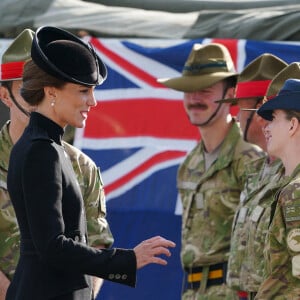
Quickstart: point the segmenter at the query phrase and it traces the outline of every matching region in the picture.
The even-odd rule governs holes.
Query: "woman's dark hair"
[[[25,64],[23,72],[23,84],[20,93],[26,102],[31,105],[38,105],[43,99],[45,95],[44,92],[44,87],[48,86],[52,87],[61,88],[67,83],[60,79],[54,77],[48,74],[41,69],[31,60]]]
[[[284,110],[286,117],[287,120],[291,120],[294,117],[298,119],[299,122],[300,120],[300,111],[292,110]]]

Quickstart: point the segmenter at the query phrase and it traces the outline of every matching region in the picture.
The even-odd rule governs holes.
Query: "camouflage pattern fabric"
[[[12,142],[9,135],[8,130],[8,121],[3,127],[0,132],[0,203],[0,268],[3,273],[11,280],[19,257],[19,239],[20,239],[18,226],[13,207],[11,203],[7,189],[7,178],[8,164],[10,153],[12,146]]]
[[[271,206],[274,201],[274,196],[276,192],[280,187],[284,172],[282,162],[278,159],[269,164],[269,157],[266,157],[260,172],[251,177],[251,182],[247,182],[244,190],[241,195],[240,203],[234,218],[231,240],[230,254],[228,262],[227,285],[236,290],[241,290],[249,292],[257,292],[258,288],[262,281],[265,268],[264,254],[263,253],[266,236],[270,222],[270,214]]]
[[[236,296],[236,292],[229,288],[226,284],[221,284],[223,285],[218,285],[209,287],[205,293],[206,294],[201,294],[200,292],[192,290],[191,289],[186,291],[182,296],[182,300],[234,300],[239,298]]]
[[[182,238],[181,259],[183,268],[190,268],[217,264],[227,262],[229,254],[230,242],[232,225],[234,214],[239,202],[241,192],[245,184],[248,172],[252,174],[255,173],[256,164],[265,154],[259,147],[245,142],[242,137],[240,129],[235,122],[221,145],[218,157],[209,168],[205,171],[204,150],[204,146],[201,141],[188,155],[178,170],[177,184],[181,198],[183,207],[182,224]],[[206,289],[204,293],[207,297],[201,296],[200,289],[195,291],[188,290],[183,294],[182,299],[226,299],[226,297],[234,297],[229,299],[235,299],[235,293],[226,287],[222,289],[226,294],[222,293],[220,288],[213,286]]]
[[[106,220],[106,210],[103,184],[99,170],[90,158],[74,147],[64,142],[64,147],[70,158],[80,186],[85,204],[87,220],[87,225],[90,245],[96,247],[100,245],[111,246],[114,240]],[[0,270],[11,280],[19,257],[19,231],[14,211],[8,194],[6,182],[9,158],[13,145],[8,132],[9,121],[7,122],[0,131],[0,221]]]
[[[260,300],[270,299],[275,300],[296,300],[300,299],[300,164],[294,171],[292,175],[288,178],[284,179],[286,184],[276,195],[276,201],[273,207],[275,207],[273,212],[271,212],[272,220],[267,237],[267,241],[265,251],[265,256],[267,267],[266,277],[260,287],[255,299]]]

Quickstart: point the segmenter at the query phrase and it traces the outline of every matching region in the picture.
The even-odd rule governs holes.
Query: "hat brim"
[[[159,82],[172,89],[184,92],[193,92],[198,91],[211,86],[216,83],[224,79],[231,77],[237,77],[238,75],[237,73],[221,72],[217,72],[217,73],[201,75],[199,76],[184,76],[172,78],[164,78],[158,79],[158,83]]]
[[[215,103],[228,103],[232,105],[237,105],[238,99],[236,98],[226,98],[228,99],[223,99],[215,101]]]
[[[291,93],[287,93],[282,95],[279,95],[270,100],[266,102],[258,109],[257,113],[263,118],[269,121],[273,119],[272,115],[274,110],[280,109],[281,110],[293,110],[300,111],[300,92],[295,92]]]
[[[250,100],[257,99],[255,100],[263,99],[264,96],[260,96],[262,97],[247,97],[241,98],[243,97],[237,98],[231,98],[223,99],[215,101],[217,103],[229,103],[233,105],[237,105],[238,103],[238,101],[245,100]]]

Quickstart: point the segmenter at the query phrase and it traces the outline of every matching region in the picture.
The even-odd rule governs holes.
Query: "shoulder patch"
[[[285,208],[285,216],[286,222],[289,222],[300,221],[300,204],[297,205],[293,204],[291,205],[286,205]]]
[[[300,252],[300,228],[296,228],[298,229],[293,229],[288,233],[287,238],[287,242],[288,246],[292,251],[296,252]]]

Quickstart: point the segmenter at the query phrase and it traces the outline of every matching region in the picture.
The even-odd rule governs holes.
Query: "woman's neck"
[[[300,144],[298,147],[294,146],[295,147],[288,147],[285,153],[280,157],[285,168],[285,174],[286,176],[290,176],[298,165],[300,164],[300,154],[299,156],[300,150]]]

